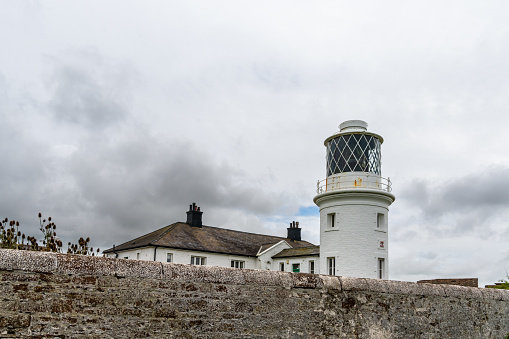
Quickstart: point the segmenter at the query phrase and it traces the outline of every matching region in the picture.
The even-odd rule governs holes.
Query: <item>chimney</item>
[[[197,227],[202,228],[202,216],[203,212],[200,211],[200,207],[197,207],[195,203],[193,203],[193,204],[189,206],[189,210],[187,213],[187,221],[186,223],[193,227]]]
[[[286,229],[288,230],[287,234],[287,238],[294,241],[301,241],[301,230],[299,227],[299,222],[292,221],[294,222],[290,223],[290,227]]]

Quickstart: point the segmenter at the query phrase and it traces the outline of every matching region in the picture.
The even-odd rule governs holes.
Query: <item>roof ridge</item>
[[[155,245],[155,242],[159,240],[163,236],[173,229],[178,224],[182,222],[176,222],[172,224],[171,224],[165,227],[168,227],[168,229],[161,233],[157,238],[152,241],[151,241],[147,244],[151,244]]]
[[[288,238],[280,236],[272,235],[257,233],[242,231],[231,229],[213,226],[204,225],[201,227],[205,227],[219,229],[234,232],[236,232],[248,234],[259,235],[263,236],[270,237],[278,238],[282,240],[284,239],[288,239]]]
[[[173,226],[179,222],[176,222],[176,223],[164,226],[160,228],[148,233],[137,237],[128,241],[122,243],[116,246],[115,245],[111,248],[104,250],[103,253],[112,252],[114,252],[116,247],[118,248],[119,247],[126,245],[130,243],[135,243],[139,240],[150,235],[151,234],[156,233],[166,228]],[[167,231],[163,231],[164,234]],[[151,242],[146,243],[149,244],[151,244]]]

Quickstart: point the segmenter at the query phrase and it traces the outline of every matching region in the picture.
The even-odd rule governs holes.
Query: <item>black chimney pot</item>
[[[197,227],[202,228],[202,216],[203,212],[201,212],[199,206],[198,208],[194,202],[193,204],[189,206],[189,210],[187,213],[187,221],[186,223],[193,227]]]
[[[299,222],[292,221],[294,222],[290,223],[290,227],[288,228],[287,229],[287,238],[294,241],[301,241],[301,230],[299,227]]]

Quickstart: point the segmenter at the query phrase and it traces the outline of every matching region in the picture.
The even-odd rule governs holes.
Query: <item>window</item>
[[[315,262],[313,261],[309,261],[309,273],[314,274],[315,272]]]
[[[379,279],[383,279],[385,274],[385,262],[384,258],[378,258],[378,277]]]
[[[136,255],[136,259],[139,260],[140,258],[140,253],[137,253]]]
[[[231,260],[231,267],[234,268],[240,268],[240,269],[244,268],[245,261],[244,263],[244,261],[236,260]]]
[[[191,256],[191,264],[194,265],[205,265],[206,263],[206,257]]]
[[[284,272],[285,271],[284,267],[285,269],[284,265],[285,266],[284,262],[280,262],[279,267],[281,272],[282,270]]]
[[[337,173],[350,172],[368,172],[380,175],[381,161],[381,143],[378,137],[362,134],[345,134],[330,140],[327,144],[327,177]]]
[[[331,275],[335,275],[335,257],[328,257],[327,260],[327,264],[328,274]]]
[[[377,213],[377,228],[381,229],[384,228],[384,214],[380,213]]]
[[[299,273],[300,271],[300,264],[292,264],[292,272]]]
[[[328,227],[333,227],[331,228],[335,227],[335,213],[331,214],[329,214],[327,215],[327,219]]]
[[[166,262],[170,263],[173,262],[173,258],[171,257],[173,257],[172,253],[167,253],[167,255]]]

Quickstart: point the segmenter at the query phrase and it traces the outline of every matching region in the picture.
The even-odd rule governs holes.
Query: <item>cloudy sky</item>
[[[313,203],[317,180],[326,177],[323,140],[335,132],[342,120],[361,119],[369,123],[369,130],[384,136],[382,176],[391,178],[396,199],[390,210],[390,279],[414,281],[428,278],[479,277],[481,286],[502,279],[509,268],[509,26],[507,1],[275,1],[31,1],[9,0],[0,2],[0,217],[19,220],[25,233],[38,236],[38,211],[53,218],[60,236],[66,242],[90,235],[93,246],[105,249],[176,221],[183,221],[189,204],[195,201],[204,211],[204,224],[283,236],[290,221],[299,220],[306,240],[319,244],[318,212]]]

